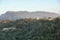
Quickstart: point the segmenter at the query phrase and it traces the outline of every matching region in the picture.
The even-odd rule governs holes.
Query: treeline
[[[54,18],[49,18],[51,17],[47,18],[44,18],[46,17],[40,19],[38,18],[34,19],[30,18],[21,19],[13,21],[9,20],[4,20],[1,22],[0,23],[0,40],[60,40],[60,17]]]

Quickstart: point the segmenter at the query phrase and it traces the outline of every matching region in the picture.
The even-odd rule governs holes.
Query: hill
[[[54,18],[60,15],[57,15],[59,14],[49,12],[39,11],[34,12],[22,11],[15,12],[13,11],[7,11],[6,13],[1,15],[0,18],[0,20],[14,20],[24,18],[33,18],[40,17],[41,18],[46,17],[50,17]]]

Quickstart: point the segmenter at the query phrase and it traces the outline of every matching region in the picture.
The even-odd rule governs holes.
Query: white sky
[[[7,11],[43,11],[54,12],[59,14],[60,12],[60,0],[0,0],[0,15],[6,12]]]

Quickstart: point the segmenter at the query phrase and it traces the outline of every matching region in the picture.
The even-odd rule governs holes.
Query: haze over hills
[[[33,18],[40,17],[41,18],[46,17],[50,17],[54,18],[60,15],[55,13],[50,12],[38,11],[34,12],[22,11],[16,11],[18,12],[11,11],[7,11],[6,13],[1,15],[0,18],[0,20],[14,20],[24,18]]]

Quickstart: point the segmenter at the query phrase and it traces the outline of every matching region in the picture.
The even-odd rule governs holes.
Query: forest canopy
[[[52,17],[47,18],[43,17],[45,18],[38,18],[32,19],[34,18],[28,18],[16,20],[15,21],[11,20],[0,20],[0,40],[60,40],[60,17],[54,18],[50,18]]]

